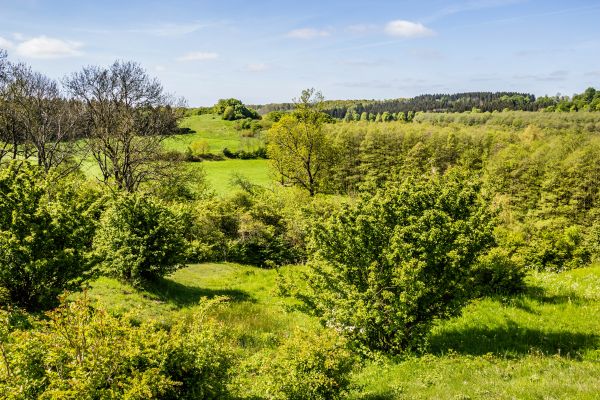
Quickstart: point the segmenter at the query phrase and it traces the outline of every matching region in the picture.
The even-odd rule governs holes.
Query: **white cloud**
[[[23,41],[25,40],[25,36],[21,33],[17,32],[13,32],[15,33],[12,33],[12,37],[16,40],[19,41]]]
[[[326,30],[320,30],[312,28],[303,28],[297,29],[288,32],[286,36],[291,38],[300,39],[312,39],[320,37],[326,37],[330,35],[330,32]]]
[[[203,61],[214,60],[218,58],[219,58],[219,54],[214,52],[189,52],[184,55],[178,58],[177,60],[180,61]]]
[[[8,49],[12,48],[13,44],[11,41],[0,36],[0,48],[4,49]]]
[[[253,63],[246,65],[246,69],[251,72],[261,72],[265,71],[269,69],[269,67],[267,64],[263,63]]]
[[[385,32],[389,35],[398,37],[409,38],[425,37],[434,35],[436,33],[434,31],[419,23],[403,20],[395,20],[388,23],[385,28]]]
[[[32,58],[36,58],[47,59],[69,57],[77,56],[81,54],[79,50],[82,46],[82,44],[78,42],[60,40],[62,39],[52,38],[42,35],[22,42],[16,46],[16,50],[19,55]]]

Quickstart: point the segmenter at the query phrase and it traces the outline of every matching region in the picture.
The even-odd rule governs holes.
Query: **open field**
[[[438,325],[431,334],[429,347],[424,355],[366,361],[364,366],[353,378],[358,387],[351,396],[355,399],[589,399],[598,399],[600,384],[600,265],[559,274],[537,273],[529,276],[527,293],[512,297],[479,299],[464,310],[463,316]],[[297,312],[288,312],[286,307],[291,301],[278,295],[276,281],[277,271],[227,263],[189,265],[143,293],[108,278],[101,278],[93,283],[89,293],[115,312],[128,314],[135,318],[155,318],[167,320],[192,309],[204,297],[226,296],[230,298],[229,305],[217,311],[219,317],[232,331],[238,343],[243,343],[242,354],[249,354],[270,347],[274,338],[289,334],[296,326],[315,327],[317,321]],[[303,267],[288,267],[281,270],[284,275],[292,273]]]
[[[205,140],[208,144],[210,152],[214,154],[222,154],[223,149],[227,148],[232,151],[245,150],[251,150],[259,146],[262,142],[259,138],[247,137],[242,137],[239,131],[234,128],[236,122],[223,120],[218,115],[210,114],[204,114],[187,117],[180,122],[180,127],[190,129],[192,133],[174,136],[165,141],[165,148],[168,150],[174,150],[184,152],[191,143],[198,140]]]
[[[221,195],[226,194],[231,191],[233,187],[231,181],[235,175],[243,177],[254,184],[267,187],[272,185],[273,181],[267,160],[261,159],[251,160],[229,159],[222,161],[206,161],[198,164],[204,169],[206,175],[206,179],[212,190]]]

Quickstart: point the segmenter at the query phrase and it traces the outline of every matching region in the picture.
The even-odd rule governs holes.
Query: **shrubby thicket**
[[[201,307],[195,314],[182,318],[168,328],[153,326],[152,321],[134,326],[127,318],[113,316],[103,309],[95,309],[85,297],[76,301],[66,302],[47,314],[44,320],[30,321],[6,312],[0,313],[0,349],[3,355],[0,359],[0,396],[4,399],[80,399],[84,398],[117,399],[207,399],[228,398],[229,369],[233,360],[232,348],[224,341],[222,326],[204,315],[210,302]]]
[[[343,207],[316,226],[311,247],[313,252],[308,273],[305,277],[306,289],[296,294],[312,312],[319,316],[324,324],[349,336],[355,343],[372,349],[397,352],[420,345],[435,321],[457,315],[468,300],[480,294],[473,290],[473,279],[478,273],[477,268],[480,257],[485,255],[493,246],[493,218],[481,194],[477,177],[453,169],[448,175],[407,179],[401,183],[388,184],[373,195],[361,196],[357,202]]]
[[[88,185],[82,179],[54,180],[45,174],[42,167],[33,166],[27,162],[14,161],[0,169],[0,305],[12,304],[33,311],[51,307],[56,304],[57,296],[66,289],[76,288],[91,275],[93,265],[89,253],[96,226],[96,220],[102,208],[102,199],[99,192]]]

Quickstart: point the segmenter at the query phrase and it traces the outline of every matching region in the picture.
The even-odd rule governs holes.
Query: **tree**
[[[30,310],[37,310],[51,307],[56,303],[58,295],[65,289],[75,289],[89,277],[90,267],[86,253],[92,242],[96,216],[93,205],[97,194],[84,191],[55,181],[51,183],[45,179],[42,169],[21,161],[14,161],[6,167],[0,170],[0,290],[5,292],[8,302]]]
[[[323,126],[328,116],[319,110],[323,100],[321,93],[311,89],[303,90],[300,100],[296,101],[297,106],[294,112],[283,117],[268,130],[268,154],[281,178],[282,182],[299,186],[309,191],[312,197],[323,186],[326,173],[332,161],[332,142],[325,132]]]
[[[0,49],[0,146],[0,161],[5,158],[14,159],[21,157],[27,158],[27,154],[19,154],[19,150],[23,151],[24,149],[20,148],[24,142],[24,129],[18,116],[17,108],[14,100],[15,96],[14,89],[14,71],[16,67],[8,61],[6,52]]]
[[[83,110],[82,104],[76,101],[70,101],[63,97],[57,82],[22,65],[13,68],[13,79],[11,83],[12,101],[19,125],[23,130],[23,141],[25,146],[29,146],[30,150],[27,155],[36,157],[39,166],[43,167],[46,172],[53,168],[59,167],[73,161],[75,155],[79,153],[79,146],[75,139],[81,126]]]
[[[471,289],[471,278],[479,256],[485,253],[493,243],[492,218],[479,193],[480,184],[471,176],[454,171],[443,177],[435,176],[389,184],[374,195],[366,194],[357,203],[345,206],[325,221],[317,225],[313,237],[313,257],[309,264],[311,269],[304,280],[309,290],[302,290],[298,295],[310,312],[319,316],[324,324],[344,333],[356,344],[373,349],[395,353],[420,345],[435,320],[457,315],[468,300],[475,295]]]
[[[86,134],[90,152],[100,168],[104,183],[114,182],[119,189],[131,192],[136,190],[141,183],[163,176],[169,172],[168,165],[157,161],[157,154],[161,152],[164,139],[177,132],[177,121],[182,115],[179,108],[174,107],[173,99],[164,93],[161,84],[155,79],[150,78],[144,69],[136,63],[117,61],[108,68],[102,68],[93,66],[87,67],[65,80],[66,86],[73,98],[85,104],[85,117],[87,121]]]

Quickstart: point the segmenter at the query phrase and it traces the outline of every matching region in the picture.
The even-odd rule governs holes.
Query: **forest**
[[[361,117],[365,112],[369,121],[386,113],[393,115],[393,120],[404,119],[410,119],[409,114],[413,115],[419,112],[444,113],[474,111],[478,112],[507,111],[540,111],[547,112],[600,111],[600,94],[593,88],[588,88],[582,93],[571,97],[562,95],[536,97],[532,94],[508,92],[477,92],[446,94],[420,95],[412,98],[383,100],[337,100],[324,101],[322,111],[337,119],[356,120],[365,119]],[[295,103],[273,103],[264,105],[256,105],[250,106],[263,115],[273,111],[289,111],[295,108]]]
[[[251,106],[233,98],[219,100],[213,107],[191,108],[165,91],[161,83],[136,62],[118,61],[107,67],[87,66],[56,81],[0,53],[0,399],[344,399],[597,398],[600,385],[600,92],[591,87],[574,96],[536,97],[530,94],[475,92],[380,101],[328,100],[316,89],[304,89],[292,103]]]

